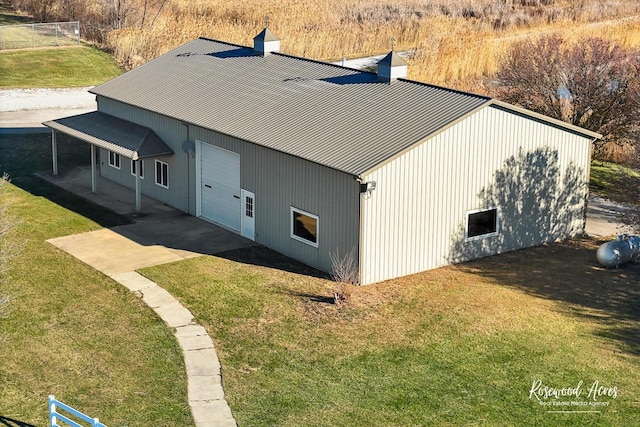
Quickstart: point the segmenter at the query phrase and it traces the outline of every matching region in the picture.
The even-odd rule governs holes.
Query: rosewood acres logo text
[[[540,380],[533,380],[529,395],[529,399],[537,402],[542,406],[548,407],[550,412],[597,412],[597,409],[609,406],[612,400],[616,399],[618,395],[618,387],[606,385],[597,380],[586,386],[582,380],[574,386],[559,388],[549,386],[545,384]]]

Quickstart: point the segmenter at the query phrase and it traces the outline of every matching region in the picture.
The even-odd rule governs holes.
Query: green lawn
[[[640,326],[640,263],[610,272],[595,264],[596,242],[585,240],[525,250],[353,290],[352,305],[339,309],[329,301],[336,284],[300,273],[304,268],[265,249],[244,250],[219,257],[203,257],[142,270],[143,274],[165,287],[185,304],[213,336],[221,359],[226,396],[240,426],[300,426],[531,425],[638,425],[639,420],[640,380]],[[598,413],[553,414],[529,394],[535,380],[556,388],[575,387],[583,380],[581,402],[595,382],[618,390],[617,398],[599,398],[610,404]]]
[[[591,166],[590,191],[594,194],[616,201],[626,203],[636,203],[640,202],[637,198],[638,194],[637,188],[640,188],[640,171],[613,163],[597,161],[593,161]],[[637,191],[633,193],[632,189]]]
[[[47,239],[125,223],[124,219],[44,182],[31,173],[50,168],[50,135],[0,135],[0,169],[10,172],[13,181],[4,197],[10,202],[12,216],[22,221],[11,238],[24,243],[23,251],[10,264],[7,275],[1,278],[0,291],[12,298],[6,316],[0,319],[0,426],[12,419],[35,426],[48,426],[47,397],[50,393],[110,426],[194,426],[186,396],[186,377],[181,351],[169,328],[133,294],[117,283],[48,243]],[[69,141],[63,137],[60,145],[62,168],[89,160],[87,144]]]
[[[100,84],[120,74],[121,72],[110,55],[94,48],[82,46],[80,47],[63,47],[43,49],[0,51],[0,88],[23,88],[46,87],[52,88],[65,87],[82,87]]]

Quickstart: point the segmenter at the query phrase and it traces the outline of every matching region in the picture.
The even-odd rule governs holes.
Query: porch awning
[[[117,153],[132,160],[173,155],[174,151],[151,129],[101,112],[97,111],[44,122],[43,125],[110,151]]]

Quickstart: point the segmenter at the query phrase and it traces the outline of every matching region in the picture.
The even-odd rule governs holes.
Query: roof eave
[[[175,155],[172,149],[168,146],[149,128],[144,136],[139,142],[135,149],[128,148],[87,133],[83,131],[58,122],[59,118],[41,123],[52,129],[72,136],[88,143],[118,154],[133,160],[138,160],[148,158],[161,157]],[[157,150],[147,154],[141,154],[148,139],[153,136],[157,137],[162,144]],[[84,116],[88,114],[107,114],[96,111],[90,113],[86,113],[78,116]],[[76,116],[70,116],[69,118],[78,117]],[[127,120],[119,119],[125,122]]]
[[[603,135],[558,119],[553,118],[506,102],[495,99],[492,99],[489,104],[521,114],[553,125],[584,136],[594,139],[601,139]]]
[[[67,126],[58,123],[54,120],[43,122],[43,125],[50,128],[67,134],[73,136],[86,142],[116,153],[128,158],[135,160],[138,160],[137,152],[132,150],[127,149],[118,145],[95,137],[76,130]]]

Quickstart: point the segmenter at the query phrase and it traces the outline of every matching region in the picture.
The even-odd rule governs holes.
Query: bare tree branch
[[[640,129],[638,118],[640,114],[640,56],[633,57],[611,42],[598,38],[590,38],[569,48],[560,36],[548,36],[535,41],[527,41],[517,44],[507,59],[504,67],[498,74],[498,85],[495,96],[506,101],[602,134],[603,138],[596,150],[605,143],[610,142],[636,144]]]

